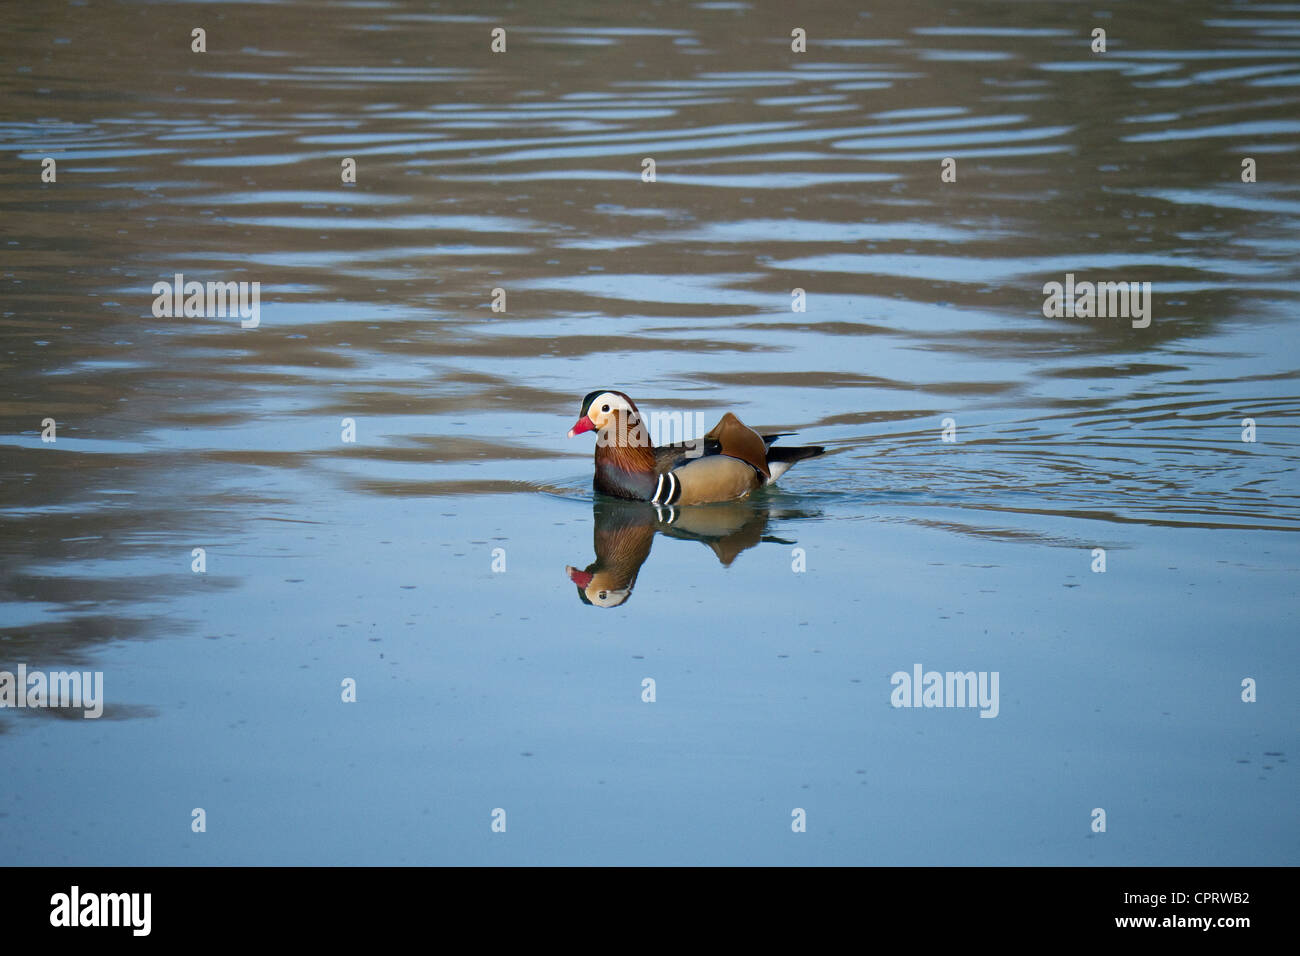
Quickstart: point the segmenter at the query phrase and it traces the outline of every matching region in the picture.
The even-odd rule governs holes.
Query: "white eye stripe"
[[[613,410],[618,410],[631,411],[630,406],[627,401],[614,393],[609,392],[600,394],[591,404],[591,408],[600,410],[603,414]]]

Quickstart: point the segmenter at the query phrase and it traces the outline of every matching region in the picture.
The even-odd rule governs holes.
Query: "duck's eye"
[[[610,405],[606,404],[602,406],[602,412],[607,413],[610,411]]]
[[[607,591],[603,590],[599,592],[599,600],[603,600],[607,598]]]

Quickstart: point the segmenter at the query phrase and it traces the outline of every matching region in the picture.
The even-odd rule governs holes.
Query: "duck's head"
[[[607,608],[621,606],[630,596],[635,579],[635,572],[629,580],[624,580],[607,571],[580,570],[566,565],[566,574],[577,587],[578,597],[587,605]]]
[[[614,422],[615,418],[622,415],[629,426],[633,425],[639,418],[639,412],[631,399],[625,394],[619,391],[610,389],[598,389],[587,394],[583,399],[579,419],[567,434],[570,438],[587,431],[602,431]]]

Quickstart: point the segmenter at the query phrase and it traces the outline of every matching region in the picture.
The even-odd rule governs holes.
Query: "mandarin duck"
[[[641,567],[649,556],[658,524],[657,511],[629,502],[598,498],[593,504],[594,519],[593,542],[596,559],[583,570],[566,565],[566,575],[577,588],[579,598],[586,604],[602,607],[615,607],[624,603],[630,595]]]
[[[568,433],[569,437],[588,431],[596,431],[594,490],[608,495],[660,505],[686,505],[732,500],[772,483],[798,461],[824,454],[823,446],[773,448],[771,443],[789,432],[762,435],[742,423],[733,413],[727,412],[703,439],[655,447],[651,440],[641,413],[627,394],[611,389],[599,389],[584,396],[578,421]]]
[[[656,533],[680,540],[698,541],[710,549],[724,567],[729,567],[739,554],[763,541],[790,545],[794,542],[766,533],[770,519],[814,517],[816,513],[785,509],[773,510],[770,502],[759,499],[736,500],[702,507],[678,509],[672,506],[649,508],[638,502],[600,496],[593,501],[593,541],[595,560],[584,569],[566,565],[565,574],[577,588],[578,596],[583,603],[599,607],[616,607],[628,601],[642,566],[649,557]]]

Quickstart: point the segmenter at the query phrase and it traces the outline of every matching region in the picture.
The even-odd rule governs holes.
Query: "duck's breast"
[[[657,476],[652,472],[630,472],[611,462],[598,460],[596,464],[593,485],[596,491],[620,498],[643,501],[648,501],[654,492]]]

